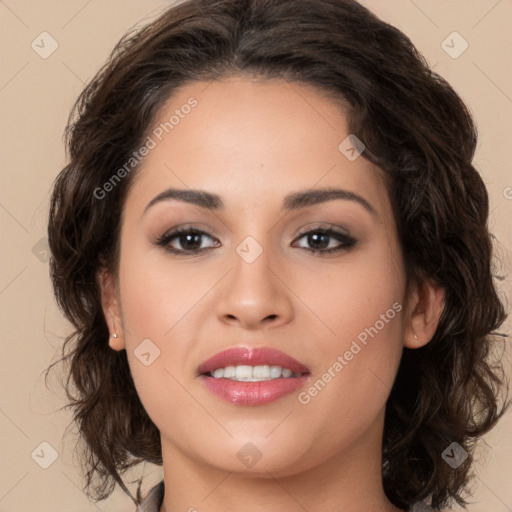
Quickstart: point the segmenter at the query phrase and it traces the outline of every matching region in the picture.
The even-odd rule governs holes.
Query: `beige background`
[[[65,162],[62,134],[70,107],[86,81],[95,73],[125,30],[143,19],[149,19],[171,3],[160,0],[0,0],[1,72],[0,76],[1,158],[0,220],[2,232],[2,263],[0,273],[0,291],[2,356],[0,360],[3,387],[0,399],[0,455],[2,462],[0,485],[0,512],[110,511],[117,512],[133,510],[132,502],[118,491],[109,500],[96,504],[89,502],[82,492],[79,469],[73,455],[74,437],[62,437],[71,417],[67,411],[55,412],[65,402],[55,379],[50,382],[50,391],[45,386],[42,372],[55,357],[68,327],[56,308],[50,289],[45,241],[47,207],[52,181]],[[491,198],[491,227],[501,243],[502,264],[496,272],[506,277],[501,283],[502,292],[511,298],[512,198],[512,75],[510,63],[512,4],[511,0],[364,0],[366,4],[381,16],[408,34],[436,71],[448,79],[474,113],[480,132],[479,147],[475,162],[485,179]],[[480,453],[471,512],[503,512],[512,510],[512,415],[510,411],[498,427],[486,439],[490,448]],[[440,43],[456,30],[470,46],[456,60],[446,53]],[[30,45],[45,30],[59,43],[56,51],[44,60]],[[147,487],[160,480],[160,469],[149,465],[142,469],[148,474]],[[50,443],[58,458],[45,470],[39,465],[51,462],[51,450],[41,442]],[[462,41],[447,42],[457,51]],[[511,332],[510,319],[501,331]]]

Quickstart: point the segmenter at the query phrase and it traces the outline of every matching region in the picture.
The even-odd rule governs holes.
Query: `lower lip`
[[[249,406],[257,406],[267,404],[295,391],[304,385],[309,375],[304,375],[300,377],[281,378],[267,381],[251,382],[238,381],[222,378],[218,379],[204,375],[199,378],[209,391],[225,401],[238,405]]]

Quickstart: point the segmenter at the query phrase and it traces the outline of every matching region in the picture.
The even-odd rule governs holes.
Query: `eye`
[[[177,255],[194,255],[221,245],[219,241],[215,239],[207,233],[201,230],[190,227],[179,227],[159,237],[156,243],[167,251]],[[299,245],[299,247],[313,254],[325,254],[338,252],[352,248],[356,243],[355,239],[346,233],[330,228],[326,228],[318,227],[302,233],[296,240],[305,240],[306,245]]]
[[[306,243],[309,247],[302,245],[300,247],[314,254],[320,253],[324,254],[338,252],[352,248],[356,244],[356,240],[346,233],[329,228],[316,228],[301,234],[301,235],[297,240],[305,239]]]
[[[216,241],[209,235],[205,232],[194,228],[186,227],[181,227],[163,235],[157,240],[157,244],[169,252],[182,255],[187,254],[193,254],[202,252],[215,246],[220,246],[220,242]],[[215,241],[212,243],[204,245],[205,239],[209,239]]]

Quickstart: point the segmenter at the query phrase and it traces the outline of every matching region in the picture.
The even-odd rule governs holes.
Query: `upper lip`
[[[217,369],[229,366],[247,365],[254,366],[261,365],[278,366],[289,369],[293,372],[299,374],[310,373],[308,367],[281,351],[276,349],[265,347],[232,347],[216,354],[201,364],[198,369],[198,373],[201,374],[212,372]]]

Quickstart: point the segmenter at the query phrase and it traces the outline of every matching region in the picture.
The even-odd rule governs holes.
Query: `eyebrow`
[[[315,189],[290,193],[285,197],[283,202],[282,211],[290,211],[338,199],[352,201],[359,204],[372,214],[377,213],[372,205],[365,199],[354,192],[336,188],[328,188],[324,189]],[[206,191],[187,189],[189,190],[169,188],[152,199],[144,209],[144,214],[153,206],[158,203],[169,200],[177,200],[191,204],[210,210],[220,210],[224,208],[224,204],[220,196]]]

